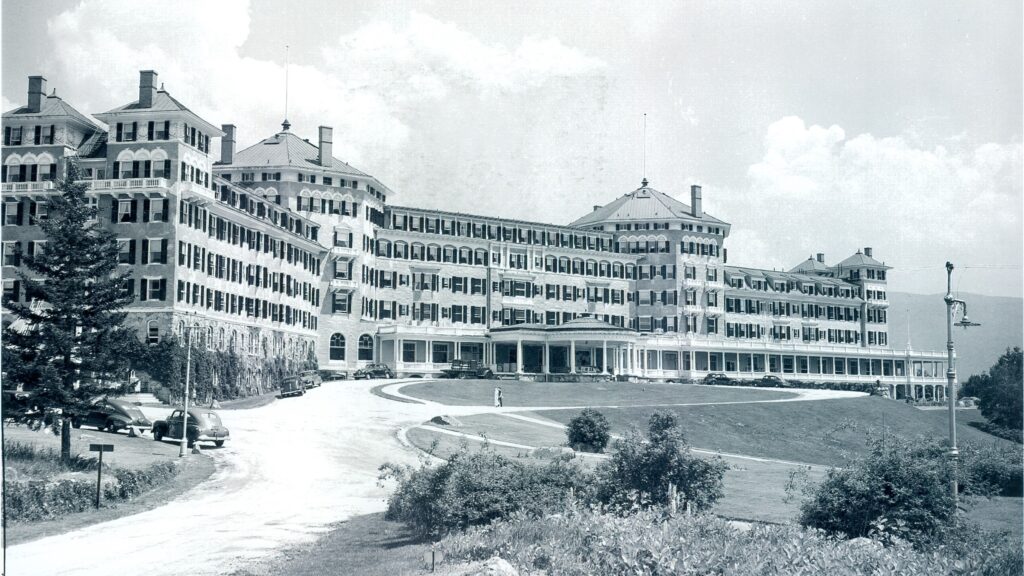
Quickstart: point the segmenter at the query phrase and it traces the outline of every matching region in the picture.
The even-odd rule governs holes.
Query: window
[[[369,334],[364,334],[360,336],[358,343],[358,360],[367,360],[372,361],[374,358],[374,344],[373,339]]]
[[[119,239],[119,249],[118,262],[121,264],[135,264],[135,241],[131,239]]]
[[[3,266],[20,266],[20,243],[16,242],[3,242]]]
[[[339,333],[334,333],[330,339],[330,349],[329,354],[330,360],[345,360],[345,339],[343,335]]]
[[[21,203],[17,201],[4,201],[4,225],[21,225]]]
[[[160,341],[160,333],[159,328],[156,321],[149,321],[147,328],[147,344],[152,345],[158,344]]]
[[[402,362],[416,362],[416,343],[408,341],[403,341],[402,350]]]
[[[332,296],[332,312],[335,313],[348,314],[350,311],[350,294],[341,292],[335,292]]]
[[[117,222],[128,222],[132,221],[132,214],[133,202],[130,200],[119,200],[117,206]]]
[[[148,252],[148,263],[164,263],[163,253],[163,242],[159,239],[149,239],[148,244],[149,247]]]
[[[22,137],[23,127],[12,127],[10,130],[9,145],[17,146],[22,144]]]

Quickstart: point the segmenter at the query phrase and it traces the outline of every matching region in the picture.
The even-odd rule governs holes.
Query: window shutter
[[[55,125],[50,125],[49,128],[49,135],[50,143],[52,144],[56,144],[55,137]]]
[[[34,127],[34,144],[38,145],[42,143],[42,127],[38,125]]]
[[[146,198],[143,201],[143,213],[142,222],[150,222],[150,199]]]
[[[132,238],[129,242],[129,264],[136,264],[136,240]]]
[[[8,169],[6,165],[3,165],[0,169],[0,181],[5,182],[7,182],[7,179]]]
[[[36,222],[37,206],[37,202],[33,201],[29,201],[29,214],[30,218],[29,220],[30,224],[35,224]]]
[[[23,225],[23,202],[19,200],[17,203],[16,225]]]
[[[132,122],[132,126],[133,140],[139,140],[138,135],[137,122]]]
[[[27,254],[30,258],[35,256],[35,247],[36,243],[33,241],[28,241],[27,246]]]
[[[151,178],[151,161],[148,160],[143,162],[143,177],[147,178]]]
[[[132,161],[132,178],[140,178],[140,167],[141,161]]]
[[[130,220],[132,222],[138,222],[138,215],[137,211],[138,205],[138,201],[135,199],[131,199]]]
[[[162,217],[162,222],[169,222],[169,200],[165,198],[165,199],[160,200],[162,204],[162,209],[161,213]]]
[[[134,297],[134,293],[135,283],[133,279],[129,278],[127,280],[126,278],[127,290],[127,294],[130,296]]]
[[[21,265],[21,242],[19,241],[14,243],[14,264],[16,267]]]
[[[117,123],[116,126],[116,141],[121,143],[122,139],[122,134],[123,128],[122,123]]]
[[[146,301],[148,296],[148,280],[144,278],[140,280],[140,301]]]
[[[167,262],[168,245],[168,241],[166,238],[161,240],[161,247],[160,264],[166,264]]]
[[[56,163],[52,163],[51,165],[50,163],[50,179],[55,181],[58,177],[57,170],[57,165]]]
[[[155,122],[149,120],[147,130],[147,140],[151,141],[154,140],[154,136]]]
[[[141,239],[141,264],[149,264],[149,245],[150,241],[147,239]]]
[[[119,203],[116,197],[111,197],[111,216],[110,218],[111,222],[118,222],[118,209]]]
[[[5,147],[10,145],[11,133],[11,128],[12,127],[8,126],[4,128],[4,143]]]
[[[159,284],[159,300],[164,301],[166,298],[166,279],[161,279],[157,281],[161,284]]]
[[[112,179],[120,179],[120,162],[114,160],[113,165],[113,170],[114,174]]]
[[[13,283],[13,294],[11,300],[15,302],[20,301],[20,281],[16,279]]]
[[[30,166],[30,174],[29,181],[37,181],[38,175],[38,165],[34,164]]]
[[[170,121],[164,121],[164,127],[165,139],[169,139],[170,125]]]

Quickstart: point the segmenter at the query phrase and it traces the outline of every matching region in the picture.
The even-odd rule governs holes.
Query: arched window
[[[374,358],[374,346],[373,339],[369,334],[364,334],[360,336],[358,343],[358,360],[367,360],[372,361]]]
[[[160,333],[158,323],[154,320],[150,320],[147,325],[147,342],[150,346],[156,344],[160,342]]]
[[[345,360],[345,339],[343,335],[339,333],[334,333],[330,339],[330,360]]]

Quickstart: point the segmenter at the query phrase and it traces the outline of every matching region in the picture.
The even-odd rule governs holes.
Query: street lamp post
[[[947,276],[947,291],[944,299],[947,309],[947,387],[947,394],[949,425],[949,439],[950,449],[949,454],[952,466],[952,475],[950,483],[950,489],[954,504],[954,515],[958,504],[958,489],[956,477],[958,454],[956,434],[956,406],[957,398],[956,385],[955,354],[952,334],[953,320],[958,309],[963,308],[963,319],[955,325],[966,328],[981,325],[969,321],[965,301],[954,298],[951,287],[951,275],[954,268],[952,262],[946,262]]]
[[[185,325],[188,332],[187,337],[186,373],[183,404],[184,408],[182,418],[182,436],[180,442],[179,453],[179,457],[185,457],[187,449],[187,429],[189,402],[190,374],[191,340],[192,329],[197,326],[190,323]]]

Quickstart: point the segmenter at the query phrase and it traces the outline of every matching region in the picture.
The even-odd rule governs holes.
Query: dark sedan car
[[[387,365],[378,363],[373,363],[356,371],[353,376],[354,379],[389,378],[393,378],[394,374]]]
[[[732,380],[725,374],[720,372],[708,373],[703,380],[703,384],[726,384]]]
[[[133,426],[142,429],[149,429],[153,424],[136,405],[116,398],[99,397],[91,401],[89,406],[83,409],[71,410],[72,424],[76,429],[84,425],[115,433]]]
[[[219,447],[223,445],[230,435],[227,428],[223,426],[218,414],[206,408],[190,408],[188,412],[187,427],[187,442],[190,447],[197,442],[212,442]],[[182,436],[183,409],[175,409],[167,419],[156,421],[153,425],[153,436],[155,441],[161,441],[167,438],[180,440]]]
[[[772,375],[766,375],[757,382],[757,387],[789,387],[788,383],[780,377]]]

